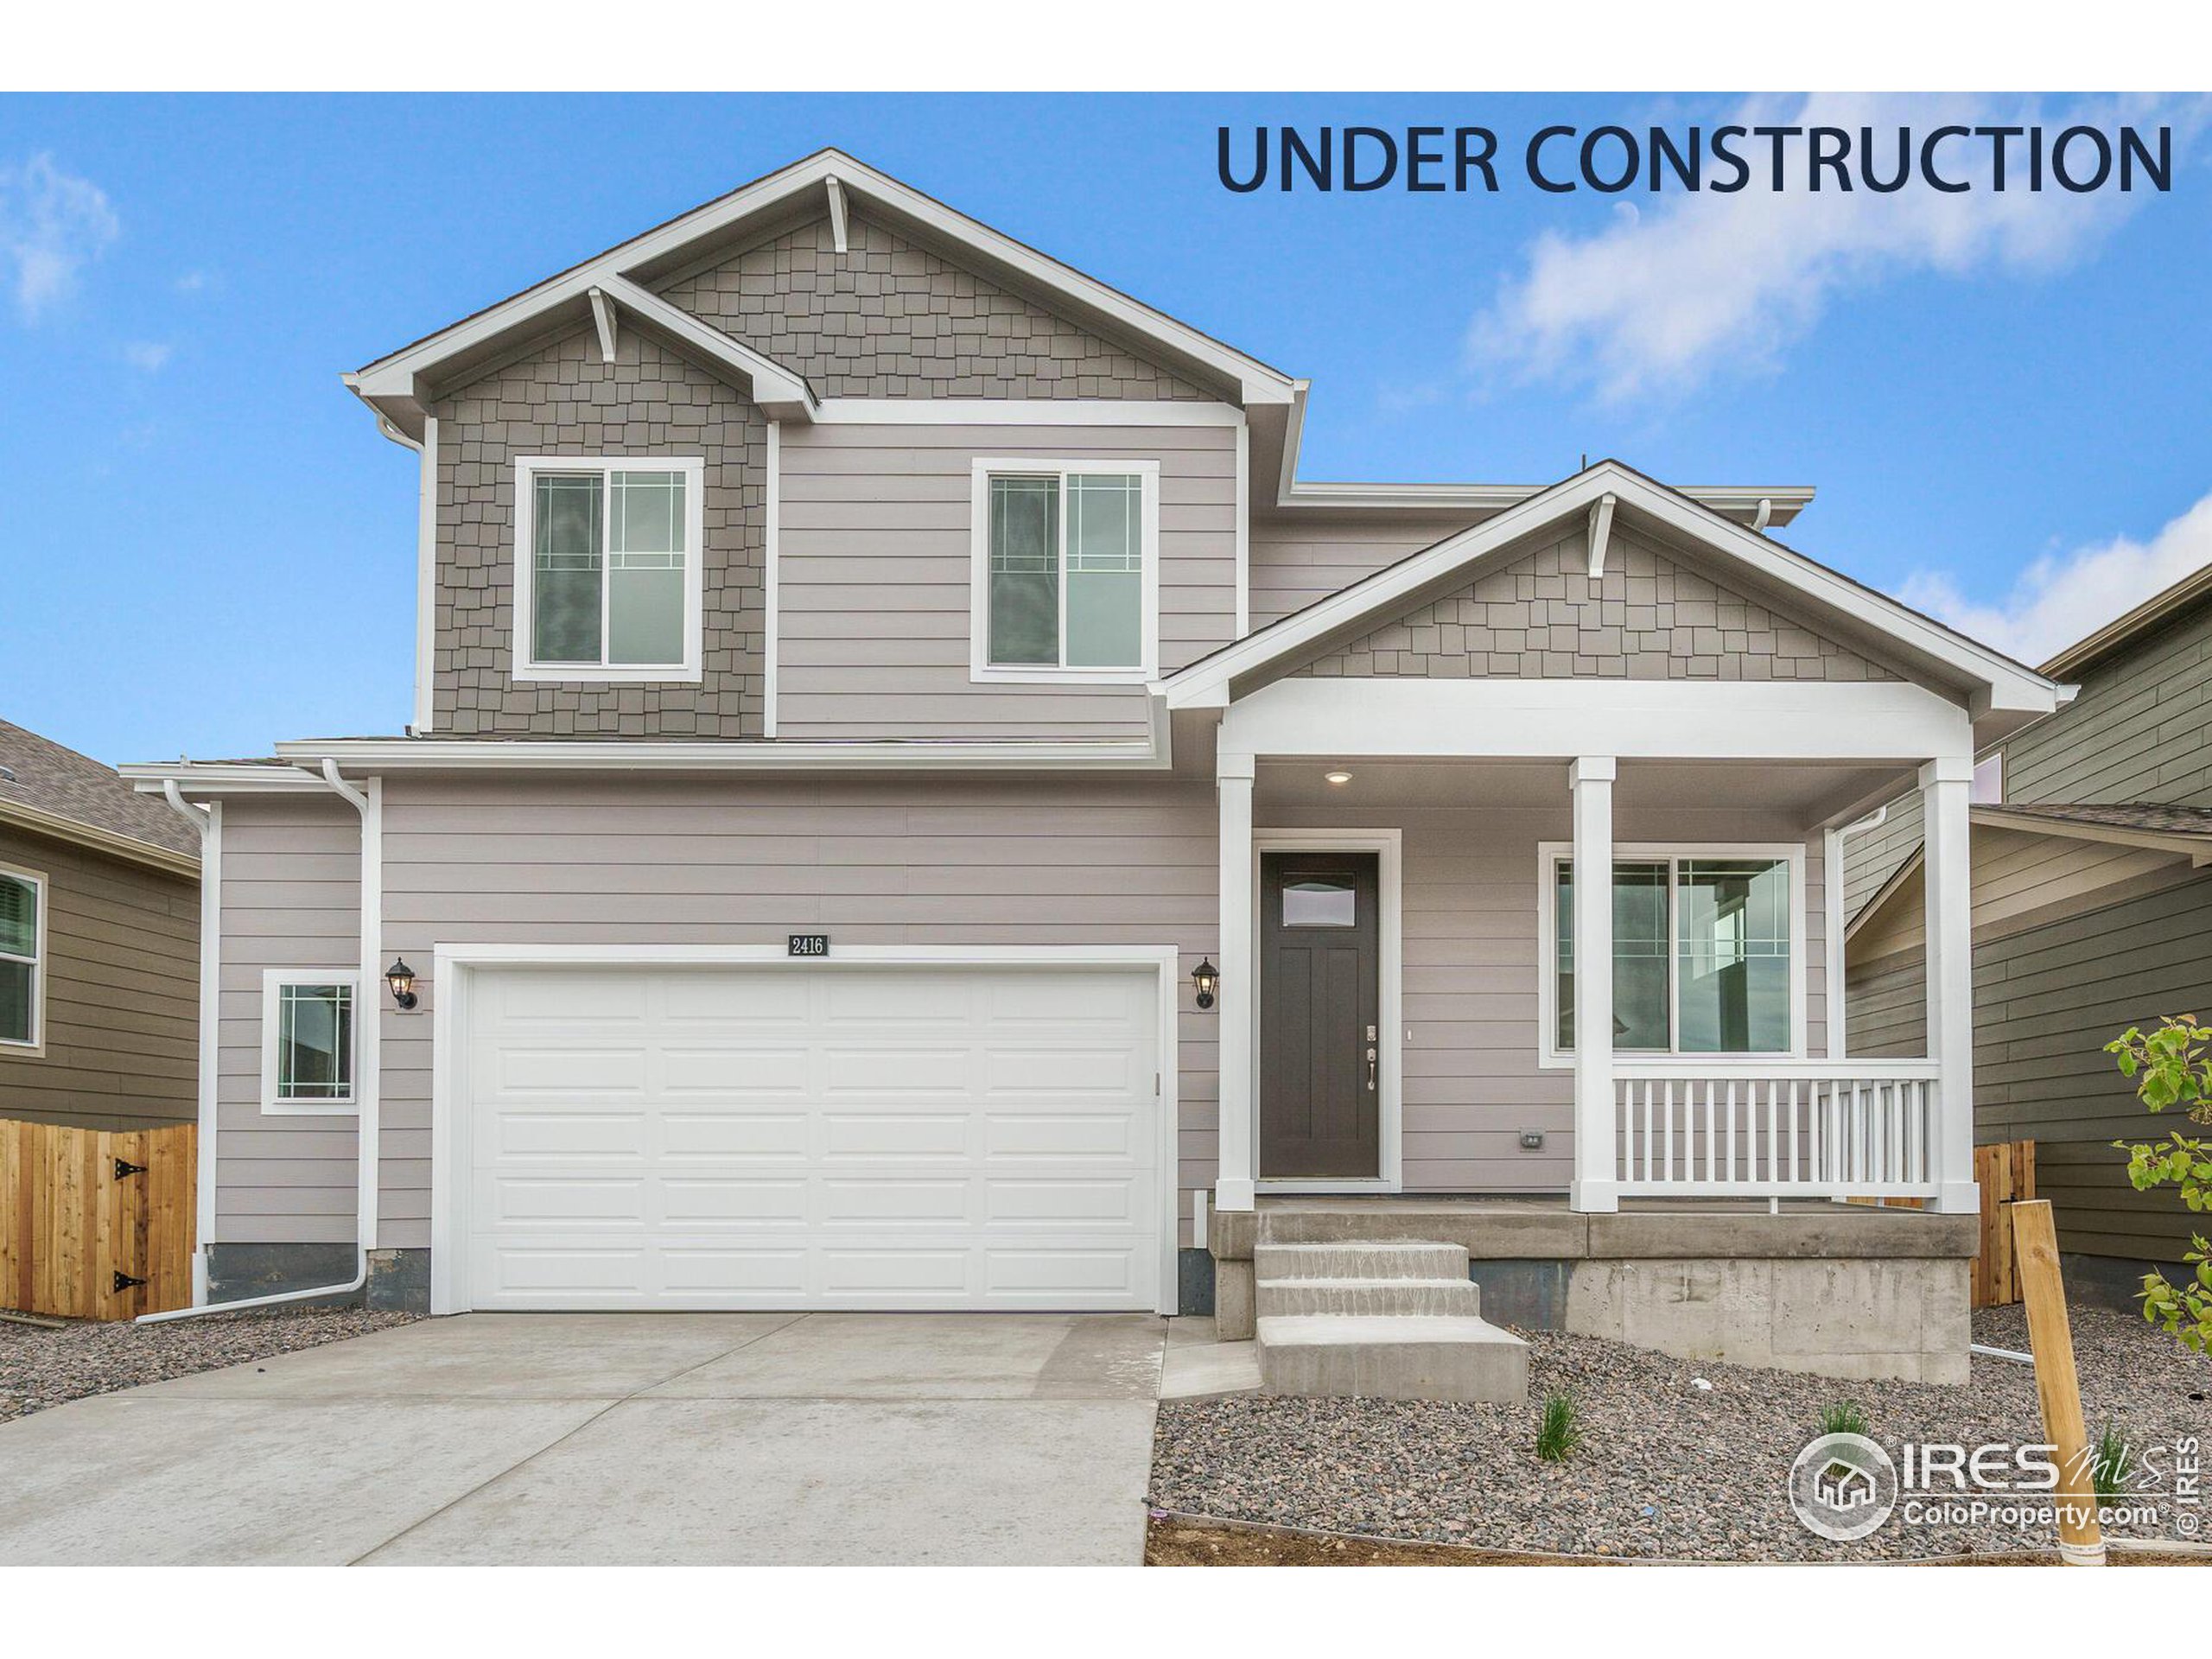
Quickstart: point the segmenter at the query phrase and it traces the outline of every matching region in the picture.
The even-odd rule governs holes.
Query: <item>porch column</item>
[[[1214,1204],[1221,1211],[1249,1211],[1255,1207],[1256,1099],[1253,1057],[1255,976],[1253,957],[1253,793],[1256,764],[1253,756],[1224,753],[1217,758],[1219,928],[1218,960],[1221,974],[1215,1014],[1217,1021],[1218,1172]]]
[[[1927,1053],[1938,1066],[1933,1171],[1940,1187],[1933,1207],[1944,1213],[1975,1213],[1980,1206],[1973,1170],[1974,1122],[1971,881],[1969,810],[1973,762],[1968,757],[1934,760],[1919,772],[1923,810]]]
[[[1614,1211],[1618,1208],[1613,1078],[1612,788],[1618,765],[1613,756],[1583,757],[1573,763],[1569,774],[1573,802],[1572,929],[1573,962],[1575,1135],[1571,1206],[1575,1211]]]

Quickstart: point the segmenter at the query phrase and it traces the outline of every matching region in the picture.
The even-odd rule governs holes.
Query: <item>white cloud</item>
[[[165,366],[173,353],[174,346],[164,342],[136,341],[126,343],[122,348],[123,359],[132,367],[148,373],[156,372]]]
[[[1989,269],[2014,273],[2054,269],[2084,256],[2143,200],[2144,193],[1987,190],[1948,194],[1916,182],[1892,194],[1802,189],[1802,143],[1790,149],[1796,188],[1765,190],[1765,168],[1743,193],[1654,195],[1643,213],[1625,205],[1608,228],[1579,238],[1546,232],[1529,246],[1526,270],[1509,277],[1471,330],[1470,352],[1478,368],[1592,387],[1607,402],[1689,389],[1714,373],[1771,370],[1839,294],[1903,274],[1932,271],[1956,278]],[[1751,99],[1727,118],[1738,124],[1876,129],[1877,137],[1905,124],[1923,134],[1936,124],[2143,124],[2154,117],[2176,127],[2177,150],[2205,117],[2202,100],[2157,108],[2141,99],[2079,102],[2053,111],[2016,99],[1821,94]],[[1962,175],[1970,150],[1986,178],[1988,146],[1953,143],[1944,164]],[[2024,163],[2014,142],[2012,178]]]
[[[50,306],[68,296],[84,264],[99,257],[120,233],[120,222],[103,190],[88,180],[60,171],[50,156],[41,154],[21,164],[0,165],[0,276],[11,276],[16,306],[24,323],[35,323]]]
[[[220,274],[199,268],[183,271],[175,278],[173,285],[176,292],[185,295],[193,295],[219,290],[221,286]]]
[[[1949,574],[1918,571],[1906,580],[1900,593],[1904,601],[2027,663],[2041,662],[2212,561],[2212,494],[2209,494],[2144,542],[2126,537],[2038,559],[2021,574],[2008,594],[1993,602],[1970,599]]]

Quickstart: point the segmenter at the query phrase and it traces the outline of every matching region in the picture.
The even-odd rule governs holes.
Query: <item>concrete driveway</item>
[[[0,1564],[671,1563],[1136,1564],[1141,1554],[1146,1487],[1166,1320],[1147,1315],[819,1314],[471,1315],[435,1320],[50,1409],[0,1428]]]

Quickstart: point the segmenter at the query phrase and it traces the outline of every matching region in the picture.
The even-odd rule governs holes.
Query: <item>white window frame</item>
[[[696,456],[610,455],[572,456],[531,455],[515,459],[513,559],[512,679],[518,683],[670,683],[701,682],[702,654],[704,457]],[[683,648],[682,661],[664,664],[546,664],[534,661],[534,480],[540,473],[596,473],[603,475],[631,471],[681,473],[685,480],[685,539]],[[602,652],[608,611],[602,599]],[[602,566],[602,594],[607,574]]]
[[[1808,1058],[1809,923],[1806,898],[1806,847],[1802,843],[1663,842],[1614,842],[1611,855],[1615,861],[1670,861],[1668,930],[1669,1049],[1663,1052],[1615,1049],[1615,1052],[1641,1065],[1680,1065],[1693,1071],[1742,1062]],[[1788,866],[1792,925],[1790,968],[1790,1045],[1787,1050],[1684,1053],[1679,1050],[1679,1011],[1675,979],[1678,944],[1672,863],[1679,861],[1756,859],[1785,861]],[[1558,863],[1573,861],[1573,842],[1540,842],[1537,867],[1539,924],[1539,1065],[1548,1069],[1573,1066],[1573,1050],[1557,1047],[1557,967],[1560,920],[1554,872]]]
[[[0,1037],[0,1052],[20,1058],[34,1058],[44,1055],[46,995],[48,975],[48,925],[50,884],[47,873],[0,863],[0,875],[29,882],[35,891],[35,925],[31,966],[30,1028],[28,1041]],[[12,953],[0,952],[6,961],[21,962],[26,959]]]
[[[263,982],[261,1052],[261,1099],[264,1114],[272,1116],[353,1116],[358,1113],[363,1023],[376,1012],[364,1007],[359,968],[286,968],[264,969]],[[349,1094],[344,1099],[296,1100],[279,1097],[278,1046],[281,990],[288,985],[345,985],[352,990],[352,1053],[348,1056]]]
[[[970,681],[976,683],[1141,684],[1158,677],[1159,652],[1160,526],[1160,461],[1100,456],[1085,459],[994,456],[974,458],[971,472]],[[1137,476],[1141,481],[1141,664],[1129,669],[996,664],[990,663],[989,483],[993,476],[1058,477],[1060,518],[1058,543],[1062,558],[1060,649],[1066,650],[1065,563],[1070,478],[1086,475]]]

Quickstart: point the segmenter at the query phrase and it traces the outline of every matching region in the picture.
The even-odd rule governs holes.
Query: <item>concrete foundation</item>
[[[355,1271],[355,1249],[345,1244],[214,1244],[207,1247],[210,1302],[219,1303],[300,1291],[351,1280]],[[429,1312],[429,1250],[418,1249],[372,1251],[366,1289],[314,1300],[304,1306],[359,1306],[426,1314]]]
[[[1211,1317],[1215,1310],[1215,1264],[1209,1249],[1188,1248],[1179,1250],[1178,1263],[1179,1299],[1178,1313],[1184,1317]]]

